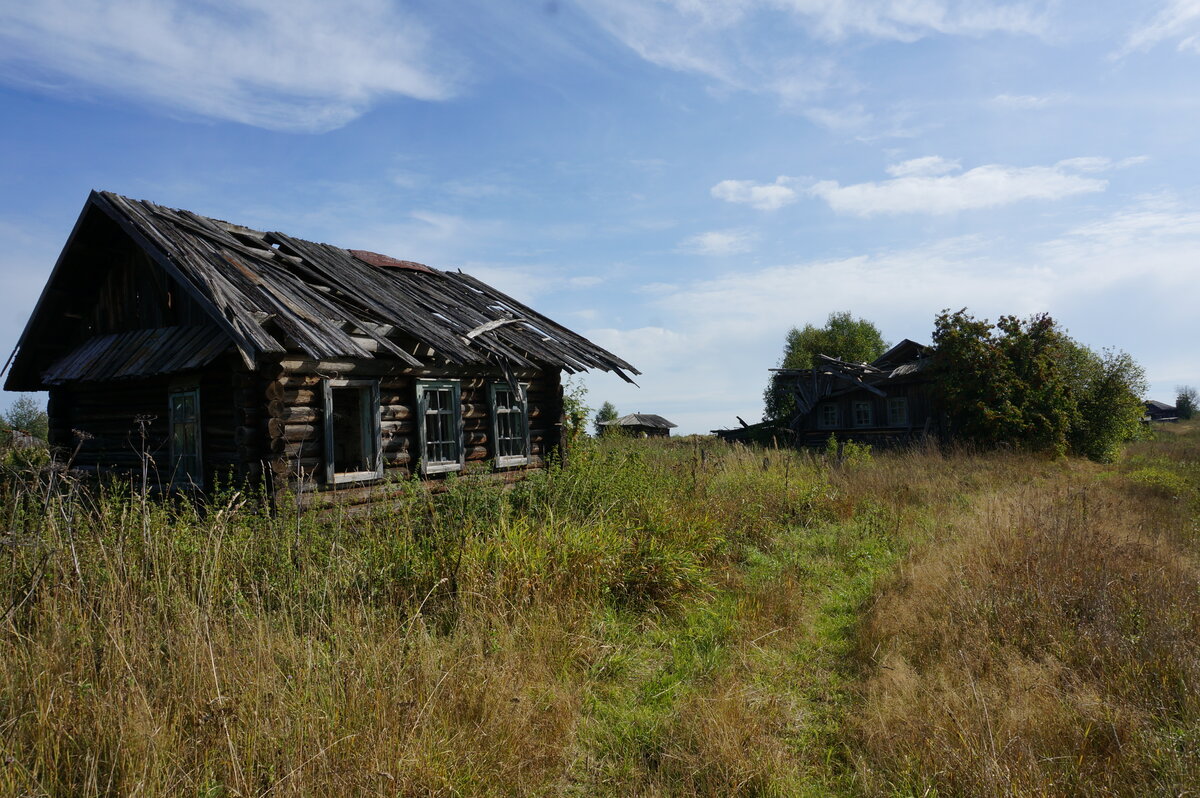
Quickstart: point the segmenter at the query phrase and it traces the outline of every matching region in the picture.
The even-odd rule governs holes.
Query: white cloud
[[[1046,96],[1000,94],[990,100],[991,104],[999,108],[1016,110],[1042,108],[1051,104],[1051,98]]]
[[[455,80],[433,64],[427,33],[405,12],[386,0],[350,0],[336,4],[307,0],[280,3],[269,0],[41,0],[0,5],[0,78],[8,82],[85,95],[101,91],[188,113],[274,129],[320,131],[345,125],[383,97],[402,96],[424,100],[445,99],[453,93]]]
[[[567,284],[572,288],[587,288],[596,286],[604,282],[603,278],[593,275],[586,275],[569,278]]]
[[[754,236],[746,230],[725,230],[704,232],[690,237],[681,242],[679,246],[680,251],[691,254],[721,256],[743,253],[752,250]]]
[[[807,102],[844,82],[834,61],[815,52],[823,45],[834,45],[851,36],[874,40],[911,42],[933,35],[981,36],[993,33],[1041,35],[1046,25],[1042,14],[1034,2],[985,3],[978,0],[575,0],[579,9],[640,57],[664,68],[701,75],[729,89],[772,92],[787,106]],[[810,113],[822,124],[844,123],[848,112],[817,108]],[[761,47],[763,29],[774,31],[788,41],[786,48]]]
[[[960,170],[961,166],[958,160],[945,159],[939,156],[926,156],[905,161],[886,168],[887,173],[895,177],[920,176],[937,176]]]
[[[1093,172],[1110,166],[1107,159],[1074,159],[1051,166],[1017,167],[993,164],[980,166],[959,174],[945,174],[959,168],[957,162],[933,156],[904,162],[887,169],[895,177],[891,180],[845,185],[830,180],[820,181],[808,188],[809,193],[824,200],[837,212],[866,217],[879,214],[924,213],[939,215],[1009,204],[1032,199],[1055,200],[1079,194],[1104,191],[1108,183],[1104,180],[1080,175],[1078,171]]]
[[[710,192],[713,197],[733,203],[746,204],[761,210],[775,210],[798,199],[798,192],[790,186],[795,182],[793,178],[780,176],[773,183],[763,184],[750,180],[723,180],[712,187]]]
[[[1113,57],[1120,58],[1133,52],[1148,50],[1167,40],[1178,40],[1176,47],[1181,51],[1189,50],[1200,53],[1200,0],[1168,0],[1160,11],[1150,20],[1132,31],[1125,44]]]

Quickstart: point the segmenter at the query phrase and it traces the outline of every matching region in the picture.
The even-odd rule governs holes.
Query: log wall
[[[379,379],[381,443],[385,481],[411,476],[421,457],[417,413],[416,383],[421,379],[454,380],[459,382],[466,470],[483,469],[495,456],[488,385],[505,380],[500,370],[399,370],[379,360],[326,362],[287,359],[266,383],[265,440],[275,487],[312,491],[331,487],[325,471],[323,378]],[[530,455],[529,469],[543,466],[547,453],[558,446],[561,437],[562,391],[558,369],[535,372],[516,372],[517,379],[528,384]],[[352,485],[338,487],[339,493],[357,489]]]

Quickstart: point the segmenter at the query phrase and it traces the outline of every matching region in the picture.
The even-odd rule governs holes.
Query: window
[[[908,412],[907,399],[903,397],[895,397],[887,399],[888,426],[907,426],[908,422]]]
[[[873,409],[871,401],[860,401],[853,402],[853,413],[854,425],[860,427],[866,427],[873,425]]]
[[[837,404],[831,403],[827,403],[820,406],[819,425],[822,428],[835,428],[838,426],[839,416]]]
[[[529,446],[527,405],[518,402],[515,392],[505,383],[495,383],[490,386],[495,463],[497,467],[503,467],[528,464],[529,459]]]
[[[203,474],[201,465],[199,395],[198,389],[182,391],[173,391],[169,395],[170,455],[172,466],[171,482],[176,485],[183,486],[189,485],[199,487],[203,485]]]
[[[421,466],[424,473],[437,473],[462,469],[463,462],[463,448],[460,403],[460,385],[456,382],[421,381],[417,383],[417,391],[420,440],[422,455]]]
[[[378,382],[371,380],[326,380],[324,384],[325,398],[325,464],[327,483],[333,484],[373,479],[382,477],[382,465]]]

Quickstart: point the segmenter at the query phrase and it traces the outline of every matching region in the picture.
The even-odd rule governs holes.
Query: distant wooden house
[[[871,363],[853,363],[820,354],[812,369],[773,369],[776,386],[790,393],[795,400],[793,417],[780,422],[767,422],[731,430],[713,430],[718,436],[730,440],[793,442],[805,446],[823,446],[831,434],[844,441],[849,440],[884,446],[908,442],[940,429],[930,398],[930,352],[928,347],[905,338]]]
[[[16,391],[49,390],[50,444],[73,454],[73,466],[98,472],[136,472],[147,455],[153,465],[152,477],[166,485],[207,487],[231,479],[266,478],[274,490],[370,492],[390,477],[442,475],[489,463],[497,471],[536,468],[560,441],[562,410],[561,373],[591,369],[638,374],[629,363],[469,275],[248,228],[106,192],[90,194],[21,338],[4,388]]]
[[[1145,413],[1144,420],[1153,422],[1158,421],[1174,421],[1178,419],[1177,410],[1175,406],[1154,400],[1144,400]]]
[[[612,429],[618,429],[628,435],[635,437],[669,437],[671,429],[678,426],[659,415],[651,414],[634,413],[612,420],[600,422],[600,425]]]

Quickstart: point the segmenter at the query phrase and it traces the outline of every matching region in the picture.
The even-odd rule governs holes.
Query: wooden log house
[[[252,229],[106,192],[91,192],[18,344],[5,385],[10,391],[49,391],[50,442],[79,469],[99,473],[137,473],[149,462],[152,480],[163,486],[207,488],[230,481],[265,479],[272,490],[319,497],[333,490],[348,498],[379,495],[379,487],[416,473],[431,478],[476,467],[511,473],[540,466],[561,440],[563,375],[593,368],[613,372],[627,380],[639,371],[625,361],[467,274]]]
[[[822,447],[832,434],[840,441],[851,440],[882,447],[908,443],[932,433],[944,433],[943,427],[932,405],[930,391],[931,371],[928,347],[905,338],[871,363],[853,363],[820,354],[812,369],[772,369],[776,385],[791,393],[795,400],[795,413],[783,423],[771,422],[729,430],[713,430],[722,439],[765,442],[786,440],[802,446]]]

